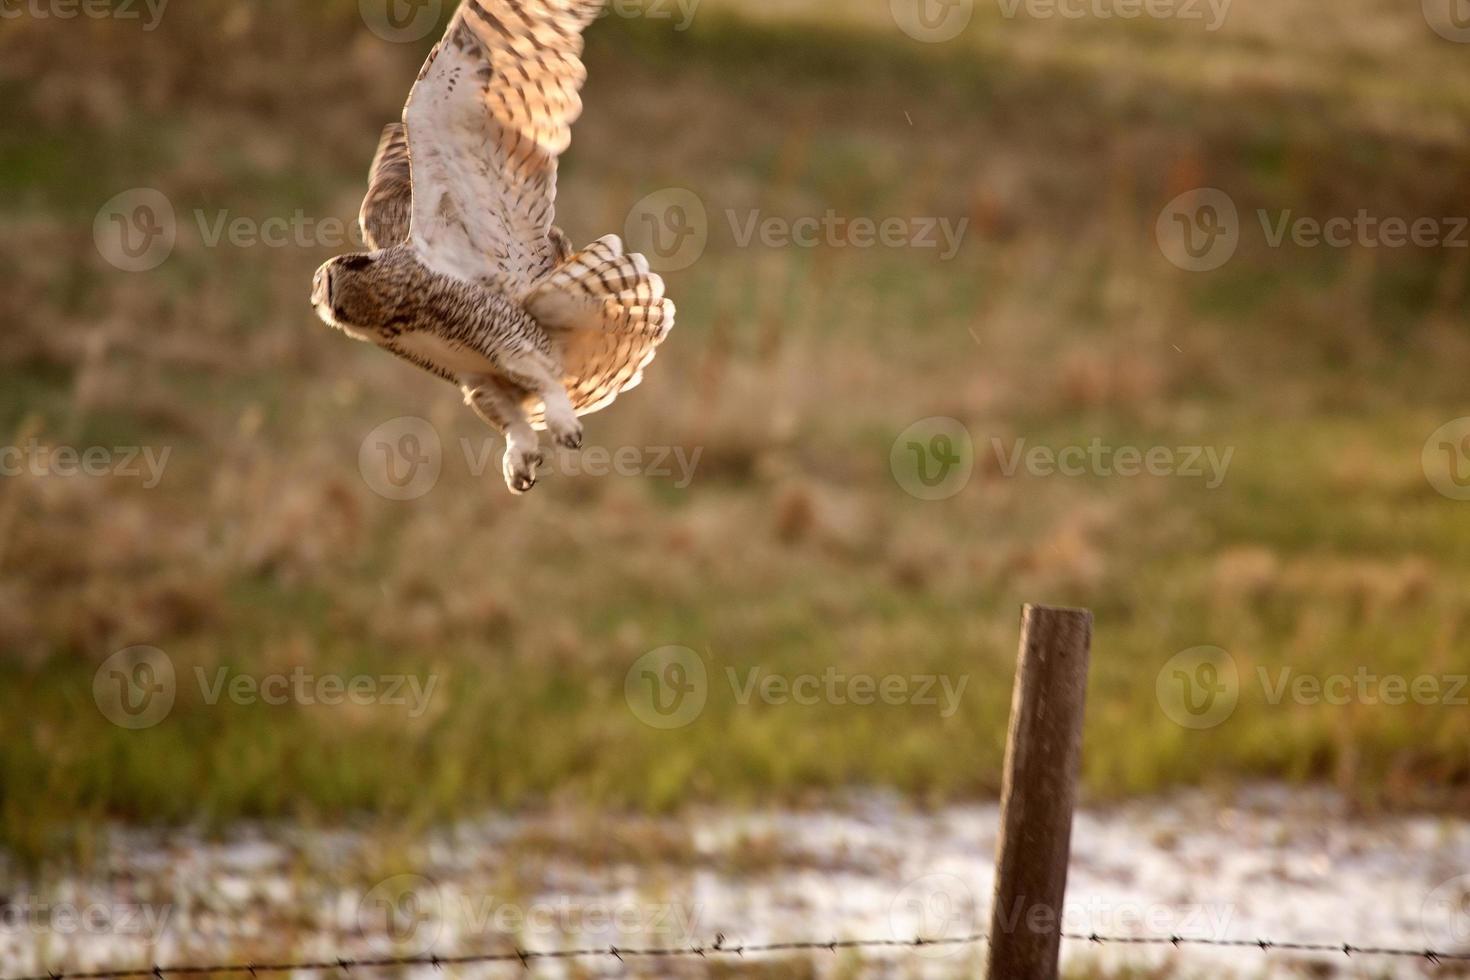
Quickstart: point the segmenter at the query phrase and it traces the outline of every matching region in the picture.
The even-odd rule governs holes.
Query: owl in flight
[[[599,410],[636,384],[674,323],[675,308],[642,254],[628,254],[615,234],[575,252],[553,222],[558,157],[570,144],[570,127],[581,112],[582,32],[600,13],[605,0],[463,0],[444,37],[428,57],[398,122],[385,127],[374,162],[359,221],[369,252],[336,257],[316,270],[311,301],[321,319],[355,339],[375,344],[461,387],[468,406],[506,438],[504,477],[513,494],[530,490],[544,461],[536,430],[547,430],[557,445],[575,450],[583,442],[580,416]]]

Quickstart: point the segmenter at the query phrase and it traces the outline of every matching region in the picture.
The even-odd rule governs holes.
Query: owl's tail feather
[[[531,286],[521,301],[524,308],[545,328],[560,336],[568,393],[579,415],[596,411],[641,382],[643,370],[654,358],[657,348],[674,326],[675,306],[664,294],[664,283],[640,253],[625,253],[621,239],[610,234],[571,256]]]
[[[647,335],[660,342],[673,326],[675,307],[664,295],[663,279],[651,271],[644,255],[625,252],[620,237],[608,234],[569,258],[531,286],[521,303],[543,327],[550,329],[586,329]]]

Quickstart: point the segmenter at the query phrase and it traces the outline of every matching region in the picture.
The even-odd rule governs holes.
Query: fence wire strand
[[[426,955],[323,959],[272,963],[266,962],[199,964],[87,971],[51,971],[39,975],[5,978],[9,980],[133,980],[209,974],[270,974],[422,966],[438,969],[450,966],[515,962],[528,969],[535,962],[560,960],[733,957],[891,948],[911,949],[934,946],[971,946],[989,941],[986,933],[955,937],[900,939],[860,939],[729,944],[722,934],[711,945],[679,947],[605,947],[552,950],[515,950],[457,955]],[[1470,951],[1449,951],[1419,948],[1254,939],[1225,939],[1185,936],[1117,936],[1094,933],[1063,932],[1063,940],[1099,945],[1202,947],[1255,950],[1266,954],[1274,951],[1409,958],[1436,964],[1453,961],[1470,962]]]

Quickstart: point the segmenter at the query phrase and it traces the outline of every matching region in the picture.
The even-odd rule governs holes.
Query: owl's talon
[[[578,425],[574,430],[561,432],[554,435],[554,439],[558,446],[570,450],[579,450],[583,444],[584,435],[582,426]]]
[[[537,484],[536,470],[544,461],[544,455],[538,451],[529,451],[514,449],[507,451],[504,461],[504,476],[508,489],[514,494],[519,495],[527,492]]]
[[[579,449],[583,443],[584,427],[564,397],[555,401],[548,401],[546,423],[547,430],[558,447],[572,450]]]

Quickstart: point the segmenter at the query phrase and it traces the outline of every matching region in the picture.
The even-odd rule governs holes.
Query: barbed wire
[[[50,971],[39,975],[5,978],[9,980],[131,980],[207,974],[268,974],[420,966],[434,967],[515,962],[528,969],[533,962],[559,960],[728,957],[871,949],[977,945],[988,941],[988,934],[976,933],[960,937],[774,942],[730,945],[722,934],[711,945],[679,947],[601,947],[554,950],[515,950],[457,955],[426,954],[364,958],[343,958],[280,962],[217,963],[85,971]],[[1118,936],[1095,933],[1062,932],[1062,939],[1098,945],[1114,945],[1230,948],[1274,952],[1318,953],[1419,959],[1434,964],[1455,961],[1470,962],[1470,952],[1403,947],[1256,939],[1222,939],[1192,936]]]
[[[1470,951],[1447,951],[1422,948],[1417,949],[1406,947],[1359,945],[1346,942],[1338,943],[1290,941],[1277,941],[1265,939],[1220,939],[1205,937],[1112,936],[1063,932],[1064,939],[1103,945],[1201,946],[1222,948],[1257,949],[1263,952],[1279,951],[1342,954],[1347,956],[1360,955],[1422,959],[1432,963],[1455,961],[1470,961]]]

